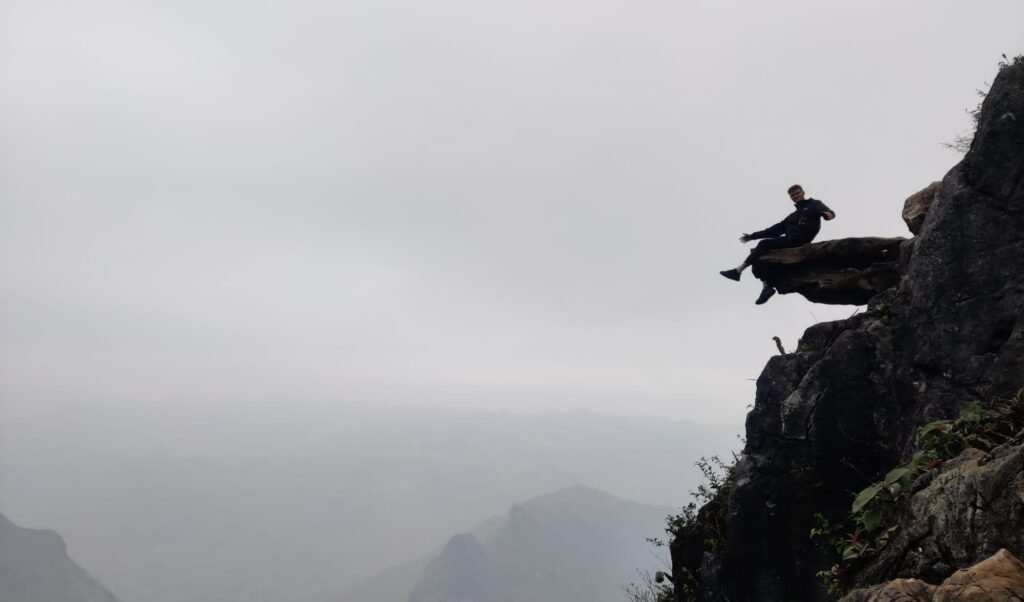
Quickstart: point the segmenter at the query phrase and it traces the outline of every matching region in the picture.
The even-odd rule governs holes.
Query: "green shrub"
[[[702,457],[696,464],[702,475],[702,481],[691,494],[694,500],[682,508],[679,514],[668,516],[666,530],[673,545],[684,542],[696,542],[703,551],[714,553],[721,549],[725,541],[729,491],[732,484],[736,457],[731,464],[726,464],[718,456]],[[665,576],[672,580],[674,593],[681,600],[698,600],[699,584],[695,575],[683,567],[684,573]],[[654,545],[667,545],[662,540],[652,539]]]

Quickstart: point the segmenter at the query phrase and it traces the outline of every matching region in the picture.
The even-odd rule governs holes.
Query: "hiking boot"
[[[741,277],[741,273],[736,269],[732,269],[727,270],[719,272],[721,275],[727,278],[735,281],[739,281]]]
[[[754,302],[758,305],[764,304],[776,293],[776,289],[772,287],[764,287],[758,299]]]

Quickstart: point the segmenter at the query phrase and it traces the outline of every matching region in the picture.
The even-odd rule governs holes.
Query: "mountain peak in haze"
[[[622,598],[622,587],[635,577],[637,568],[651,564],[650,548],[644,537],[660,534],[664,518],[672,508],[645,505],[621,500],[605,492],[582,485],[575,485],[512,506],[501,523],[477,530],[477,536],[462,534],[453,537],[439,556],[424,569],[409,598],[409,602],[453,602],[467,600],[475,602],[614,602]]]
[[[68,556],[66,543],[56,532],[49,530],[36,530],[19,527],[4,516],[0,514],[0,602],[117,602],[116,597]]]
[[[449,541],[440,556],[429,565],[409,597],[409,602],[442,602],[460,600],[471,600],[475,602],[496,602],[502,598],[495,597],[494,580],[484,547],[480,543],[474,535],[466,533],[454,535]]]

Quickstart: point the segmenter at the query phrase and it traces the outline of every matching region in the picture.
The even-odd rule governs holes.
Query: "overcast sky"
[[[1024,2],[577,0],[452,0],[49,2],[7,0],[0,11],[0,394],[4,403],[215,403],[220,400],[418,404],[499,410],[600,410],[739,424],[753,396],[753,382],[781,336],[788,348],[813,321],[848,316],[856,308],[815,306],[792,294],[755,308],[758,286],[748,275],[737,285],[717,275],[745,256],[737,236],[780,220],[791,207],[784,190],[797,181],[838,213],[821,237],[907,234],[899,215],[903,199],[944,174],[959,158],[941,145],[969,127],[966,111],[993,76],[1001,54],[1024,53]]]

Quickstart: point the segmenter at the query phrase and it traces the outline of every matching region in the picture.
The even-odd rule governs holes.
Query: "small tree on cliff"
[[[958,153],[965,154],[970,150],[980,118],[982,105],[987,94],[985,90],[978,89],[976,92],[979,98],[978,105],[966,111],[971,118],[972,124],[969,132],[957,134],[951,143],[943,143],[943,146]],[[998,63],[1000,70],[1009,66],[1019,64],[1024,62],[1024,55],[1017,55],[1013,59],[1009,59],[1004,53],[1001,58],[1004,59]],[[984,87],[988,88],[987,83]]]

